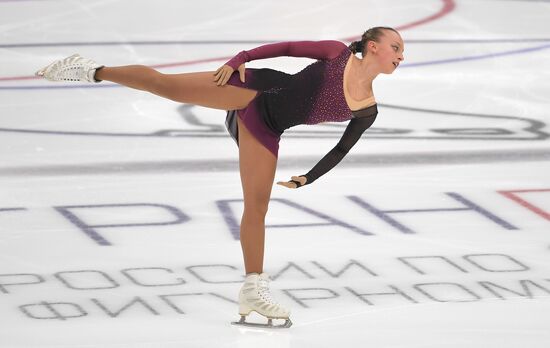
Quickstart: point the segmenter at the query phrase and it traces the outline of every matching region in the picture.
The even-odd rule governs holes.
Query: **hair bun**
[[[350,44],[349,46],[350,50],[354,53],[359,53],[363,51],[364,46],[362,41],[360,39],[359,41],[355,41]]]

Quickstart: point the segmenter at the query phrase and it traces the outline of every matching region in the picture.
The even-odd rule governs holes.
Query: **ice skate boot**
[[[58,60],[43,68],[36,72],[35,75],[42,77],[50,81],[72,81],[95,82],[101,82],[95,79],[96,70],[103,67],[92,60],[81,57],[77,54],[71,56],[64,59]]]
[[[293,324],[289,318],[290,311],[278,304],[274,302],[271,296],[269,288],[269,276],[265,273],[259,274],[253,273],[246,276],[245,282],[240,291],[239,296],[239,313],[241,317],[239,321],[231,324],[265,328],[288,328]],[[254,311],[268,319],[268,324],[251,323],[244,321],[249,314]],[[285,320],[284,324],[277,325],[273,325],[273,319],[280,319]]]

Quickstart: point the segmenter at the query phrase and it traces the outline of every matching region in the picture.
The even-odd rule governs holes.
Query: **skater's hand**
[[[292,182],[292,180],[297,181],[301,183],[301,186],[305,185],[307,181],[307,178],[304,176],[292,176],[291,179],[291,181],[284,182],[278,181],[277,184],[291,189],[295,189],[299,186],[296,183]]]
[[[218,86],[222,86],[225,85],[233,73],[234,69],[228,65],[224,65],[218,69],[217,70],[214,74],[214,82],[216,82]],[[245,83],[245,65],[241,64],[238,68],[240,78],[241,82]]]

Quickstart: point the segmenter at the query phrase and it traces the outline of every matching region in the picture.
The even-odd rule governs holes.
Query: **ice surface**
[[[118,1],[3,1],[0,9],[0,347],[500,347],[546,347],[550,346],[550,150],[547,127],[550,89],[550,4],[546,1],[378,1]],[[293,191],[275,185],[268,220],[265,270],[273,276],[273,296],[292,308],[293,328],[284,331],[233,327],[230,322],[238,319],[236,300],[243,272],[237,226],[242,210],[236,146],[224,130],[224,112],[174,103],[145,93],[111,85],[57,84],[31,78],[34,71],[54,60],[76,52],[107,65],[146,63],[166,72],[212,71],[238,51],[274,41],[336,39],[348,42],[375,24],[403,28],[406,62],[392,75],[379,77],[374,86],[380,113],[375,124],[338,167],[310,186]],[[294,127],[283,136],[276,181],[305,172],[336,144],[345,124]],[[312,61],[285,57],[249,63],[249,67],[270,67],[294,73]]]

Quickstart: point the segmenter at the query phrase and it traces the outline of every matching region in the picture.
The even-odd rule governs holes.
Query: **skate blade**
[[[44,77],[45,74],[48,68],[55,64],[58,61],[55,61],[35,72],[35,76]]]
[[[43,77],[45,73],[46,68],[43,68],[35,72],[35,76]]]
[[[266,324],[247,322],[246,321],[244,316],[242,316],[240,320],[237,322],[232,322],[231,324],[233,325],[250,327],[259,328],[276,329],[289,328],[293,325],[290,319],[283,319],[286,321],[282,324],[277,325],[273,325],[273,319],[268,319],[268,323]]]
[[[45,77],[45,74],[48,68],[56,63],[57,62],[54,62],[46,66],[35,72],[35,76],[41,77]]]

